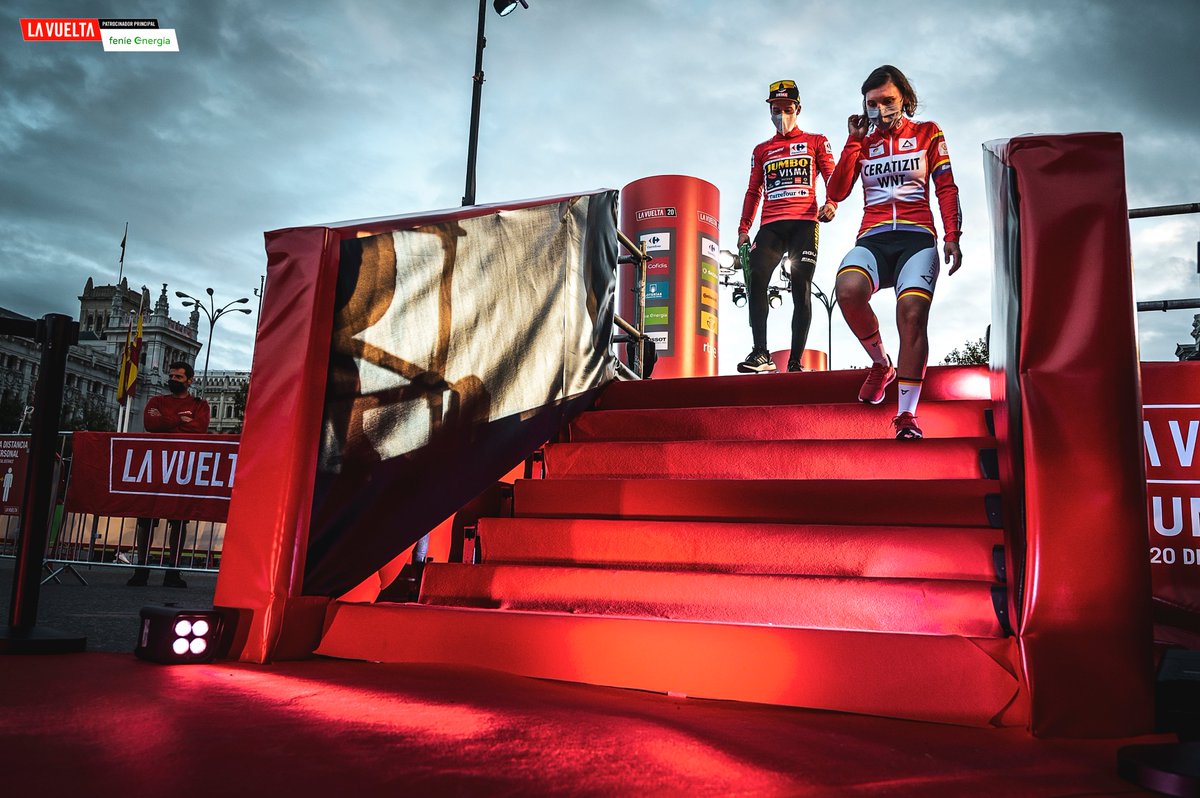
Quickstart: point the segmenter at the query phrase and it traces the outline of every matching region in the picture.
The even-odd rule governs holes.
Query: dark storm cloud
[[[280,227],[456,206],[462,195],[476,15],[475,0],[262,4],[219,0],[181,5],[146,2],[39,3],[33,8],[0,7],[0,305],[31,315],[77,309],[75,299],[89,275],[104,283],[115,278],[122,228],[131,222],[126,274],[134,285],[199,292],[209,284],[226,297],[250,296],[264,268],[262,232]],[[1119,130],[1126,136],[1130,203],[1195,202],[1200,175],[1191,154],[1200,148],[1200,109],[1189,99],[1200,76],[1187,40],[1200,25],[1200,3],[1169,1],[970,4],[937,0],[912,8],[888,4],[746,0],[740,3],[673,0],[531,0],[530,7],[502,20],[489,12],[477,195],[483,202],[623,184],[646,175],[676,172],[709,179],[721,189],[722,246],[732,245],[751,147],[771,132],[761,95],[768,80],[791,76],[801,80],[805,128],[825,132],[839,149],[864,76],[878,63],[897,62],[916,80],[926,111],[947,130],[968,217],[969,267],[938,290],[941,352],[973,336],[988,311],[990,257],[980,143],[1027,132]],[[83,15],[155,18],[178,31],[178,55],[104,53],[98,43],[25,43],[16,24],[18,17]],[[214,368],[247,368],[254,319],[222,320],[212,359]],[[1194,256],[1194,223],[1166,242],[1138,252],[1146,267],[1176,276]],[[857,227],[857,196],[823,232],[819,279],[826,279]],[[722,341],[738,341],[745,318],[722,318]],[[853,344],[835,318],[835,346],[849,353]],[[1170,292],[1169,280],[1145,280],[1155,291]],[[800,14],[803,31],[779,22]]]

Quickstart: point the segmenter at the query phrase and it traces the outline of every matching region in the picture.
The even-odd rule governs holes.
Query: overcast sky
[[[124,271],[133,287],[170,285],[174,318],[187,319],[172,292],[215,288],[218,300],[251,297],[265,271],[264,230],[458,206],[463,192],[477,13],[476,0],[301,2],[39,2],[0,4],[0,305],[25,314],[76,313],[85,280],[115,282],[123,224],[130,222]],[[985,331],[990,313],[992,251],[980,144],[1025,133],[1117,131],[1124,135],[1130,207],[1200,201],[1200,58],[1195,54],[1200,8],[1196,0],[977,2],[929,0],[920,3],[777,0],[528,0],[530,8],[501,19],[488,9],[477,200],[490,202],[625,185],[649,174],[689,174],[714,183],[721,193],[721,246],[733,250],[751,149],[773,132],[764,101],[768,82],[793,77],[801,85],[803,129],[826,134],[839,152],[865,76],[883,62],[906,71],[922,100],[918,118],[936,120],[946,132],[964,210],[963,269],[939,282],[931,320],[931,363]],[[1196,262],[1200,215],[1131,222],[1137,299],[1200,297]],[[28,17],[154,18],[179,36],[178,54],[104,53],[99,43],[23,42],[18,19]],[[816,282],[827,290],[862,218],[858,189],[822,231]],[[1192,310],[1139,315],[1143,360],[1172,360],[1176,343],[1190,342]],[[255,316],[233,315],[218,324],[210,368],[250,368]],[[729,374],[750,347],[746,313],[723,297],[720,321],[721,372]],[[835,368],[868,363],[835,310],[832,347]],[[771,348],[788,346],[789,301],[769,319]],[[876,299],[889,345],[895,349],[892,299]],[[827,319],[818,305],[809,344],[824,349]]]

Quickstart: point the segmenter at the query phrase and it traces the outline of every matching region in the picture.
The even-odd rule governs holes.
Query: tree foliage
[[[968,340],[961,349],[957,348],[950,351],[942,361],[941,365],[987,365],[989,361],[989,349],[986,337],[982,337],[976,341]]]

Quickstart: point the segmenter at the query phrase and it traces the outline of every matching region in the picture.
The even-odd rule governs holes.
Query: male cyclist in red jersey
[[[872,295],[882,288],[894,286],[897,295],[896,319],[900,340],[898,362],[898,413],[893,422],[897,439],[917,439],[923,436],[915,418],[928,356],[928,315],[939,271],[933,215],[930,206],[930,180],[934,185],[944,230],[944,257],[952,276],[961,266],[961,212],[944,135],[936,123],[913,121],[918,99],[907,78],[895,66],[885,65],[875,69],[861,86],[864,114],[848,117],[849,138],[826,189],[831,200],[845,200],[857,178],[862,178],[865,200],[864,217],[857,242],[840,264],[834,290],[844,318],[874,362],[858,397],[865,403],[882,403],[887,385],[897,379],[897,372],[881,341],[878,319],[868,304]]]
[[[815,187],[816,171],[828,182],[834,166],[832,149],[825,136],[801,131],[796,123],[800,107],[798,90],[794,81],[784,80],[770,84],[768,100],[777,134],[754,148],[748,189],[745,195],[738,233],[739,247],[750,242],[749,231],[764,193],[761,224],[751,249],[751,274],[747,288],[753,347],[746,359],[736,367],[740,373],[775,371],[767,345],[768,286],[774,270],[786,251],[789,257],[793,311],[791,347],[788,371],[799,371],[811,320],[811,283],[816,264],[818,241],[817,221],[827,222],[835,216],[837,204],[828,200],[818,211]]]

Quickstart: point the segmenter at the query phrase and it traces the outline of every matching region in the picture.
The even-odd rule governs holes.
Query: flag
[[[140,311],[137,318],[136,336],[133,331],[133,321],[131,317],[125,344],[123,346],[118,377],[117,400],[120,405],[124,405],[126,398],[136,396],[136,384],[143,333],[143,325],[142,316]]]

